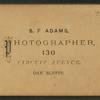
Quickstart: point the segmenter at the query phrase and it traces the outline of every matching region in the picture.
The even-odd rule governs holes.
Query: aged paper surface
[[[0,5],[0,95],[59,95],[57,96],[64,95],[100,95],[100,5]]]

